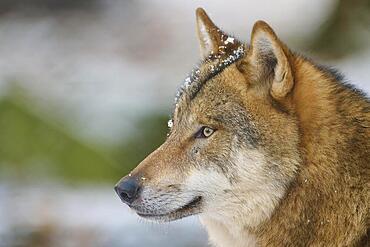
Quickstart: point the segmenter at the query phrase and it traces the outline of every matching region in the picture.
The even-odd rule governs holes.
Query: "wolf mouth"
[[[186,217],[187,216],[198,214],[200,212],[200,208],[202,201],[202,196],[197,196],[192,200],[188,203],[183,206],[179,207],[179,208],[167,213],[161,214],[146,213],[142,212],[137,212],[137,214],[141,217],[154,220],[165,221],[171,221]]]

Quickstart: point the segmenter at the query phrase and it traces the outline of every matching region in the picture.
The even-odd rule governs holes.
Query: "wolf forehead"
[[[174,111],[179,103],[188,103],[195,98],[198,93],[207,82],[215,76],[220,73],[226,68],[240,59],[245,55],[245,46],[237,39],[218,30],[223,44],[218,47],[218,52],[216,53],[211,52],[208,57],[207,57],[195,68],[191,72],[185,79],[182,84],[179,88],[176,94],[175,98],[175,102]],[[174,112],[172,115],[168,125],[171,127]]]

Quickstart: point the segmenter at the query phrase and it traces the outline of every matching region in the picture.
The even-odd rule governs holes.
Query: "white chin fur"
[[[145,213],[150,214],[155,214],[162,215],[170,213],[186,205],[194,199],[198,195],[192,192],[183,191],[173,192],[157,191],[149,188],[145,188],[142,193],[142,199],[135,208],[136,211],[145,214]]]
[[[209,231],[213,228],[218,229],[218,227],[211,226],[206,222],[212,222],[212,225],[220,224],[226,228],[232,239],[236,238],[245,227],[252,227],[256,226],[266,219],[270,217],[276,205],[285,192],[283,186],[278,187],[266,172],[266,160],[264,156],[261,152],[254,150],[247,150],[234,155],[226,165],[231,166],[224,170],[231,172],[225,175],[216,169],[204,168],[194,170],[185,182],[186,185],[190,190],[203,191],[204,202],[201,215],[201,218]],[[236,174],[237,177],[234,181],[231,174]],[[232,184],[228,176],[233,181]]]

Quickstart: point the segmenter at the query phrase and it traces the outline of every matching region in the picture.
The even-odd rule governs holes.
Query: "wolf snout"
[[[129,205],[138,197],[140,190],[141,186],[138,179],[135,177],[130,177],[130,176],[123,179],[115,186],[115,190],[118,195],[123,202]]]

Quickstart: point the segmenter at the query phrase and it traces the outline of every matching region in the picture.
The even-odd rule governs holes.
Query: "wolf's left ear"
[[[198,38],[200,43],[200,48],[202,57],[204,58],[211,54],[215,54],[217,53],[219,48],[222,44],[222,38],[221,36],[222,34],[218,27],[215,25],[202,8],[198,8],[196,11],[196,22]]]
[[[285,48],[283,43],[279,40],[275,33],[269,25],[263,21],[257,21],[253,28],[251,40],[251,44],[249,56],[250,62],[254,65],[259,76],[263,78],[268,73],[272,73],[273,79],[270,92],[273,97],[277,99],[281,99],[287,95],[293,88],[294,81],[288,55],[289,50]]]

